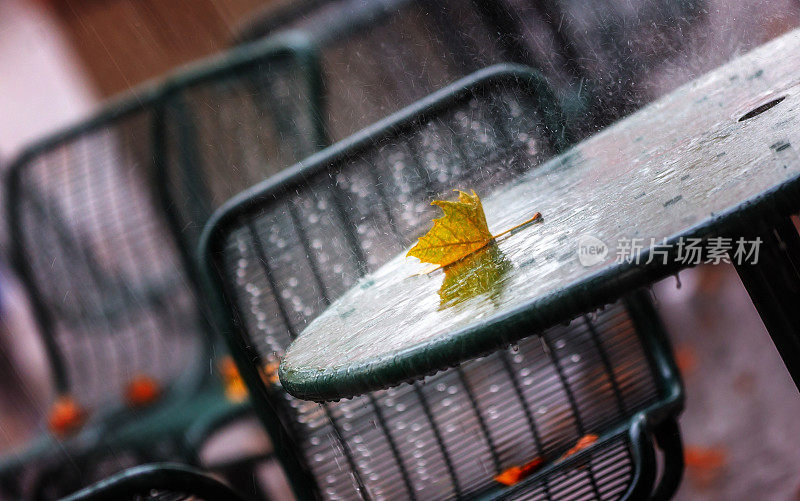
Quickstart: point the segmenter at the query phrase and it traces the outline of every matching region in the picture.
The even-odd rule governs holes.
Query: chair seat
[[[130,499],[137,500],[141,499],[171,501],[187,500],[226,501],[245,501],[241,495],[230,487],[203,472],[178,464],[157,463],[133,467],[94,484],[65,498],[64,501],[89,501]]]
[[[494,489],[478,497],[485,501],[498,499],[511,500],[522,500],[579,499],[583,497],[594,499],[642,499],[650,497],[656,473],[653,437],[646,432],[643,415],[639,415],[625,422],[597,439],[594,443],[567,456],[543,465],[540,470],[513,486]]]
[[[200,449],[213,430],[247,414],[251,408],[249,402],[235,403],[227,399],[219,385],[211,385],[194,395],[165,398],[149,407],[124,413],[116,412],[112,419],[100,420],[90,424],[73,437],[59,439],[49,434],[34,439],[15,453],[7,455],[0,464],[0,490],[12,498],[30,498],[35,491],[48,498],[62,496],[79,488],[83,485],[137,464],[163,460],[180,460],[189,464],[198,464]]]

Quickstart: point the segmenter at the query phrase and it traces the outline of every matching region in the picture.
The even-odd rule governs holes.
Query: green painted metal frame
[[[109,501],[129,498],[136,499],[140,496],[146,496],[153,490],[167,491],[179,495],[196,496],[206,501],[243,501],[247,499],[227,485],[199,471],[184,465],[165,463],[158,463],[134,467],[92,485],[64,498],[63,501]]]
[[[9,252],[11,262],[28,292],[44,346],[54,387],[58,393],[69,392],[70,384],[64,361],[53,336],[53,321],[36,284],[22,244],[19,209],[20,177],[27,164],[38,155],[148,107],[156,109],[151,135],[155,145],[153,164],[148,167],[154,202],[165,212],[170,230],[175,238],[187,276],[195,290],[200,290],[200,276],[191,250],[195,243],[183,241],[169,192],[166,188],[164,166],[163,123],[163,105],[172,95],[184,86],[228,75],[237,75],[266,58],[286,56],[295,57],[303,69],[314,98],[309,103],[309,114],[314,122],[320,146],[324,143],[324,132],[320,110],[322,105],[321,76],[315,50],[300,34],[288,33],[284,36],[235,48],[224,55],[180,68],[159,81],[149,82],[111,101],[92,117],[34,144],[23,151],[9,167],[5,175],[7,214],[11,240]],[[123,446],[132,445],[131,434],[136,432],[138,440],[147,442],[145,432],[155,437],[163,435],[164,425],[181,435],[180,443],[187,460],[196,460],[199,447],[213,430],[241,417],[250,404],[235,404],[227,401],[218,383],[211,380],[204,362],[188,377],[174,385],[157,403],[143,412],[120,409],[93,418],[91,423],[76,436],[61,440],[46,435],[37,439],[24,450],[0,460],[0,476],[16,474],[28,462],[48,455],[54,446],[77,455],[94,454],[94,444],[105,443]],[[170,402],[187,403],[187,395],[196,395],[211,405],[196,409],[199,413],[208,412],[188,419],[171,415],[182,410],[172,406]],[[209,321],[203,333],[205,358],[213,359],[216,352],[217,332]],[[202,302],[203,294],[198,294],[200,308],[207,308]],[[223,402],[222,407],[211,401]]]
[[[204,230],[197,257],[203,267],[205,283],[212,302],[213,313],[226,337],[232,354],[249,389],[257,411],[275,444],[276,454],[283,463],[296,494],[302,499],[313,499],[316,495],[316,482],[298,454],[292,437],[272,401],[275,397],[267,387],[258,371],[260,356],[254,348],[255,344],[244,328],[223,275],[224,266],[221,262],[226,234],[243,217],[256,213],[264,202],[303,184],[314,174],[332,169],[380,139],[390,138],[422,122],[480,88],[507,79],[522,82],[541,100],[551,139],[559,151],[566,149],[573,140],[565,128],[559,105],[540,74],[524,66],[506,64],[491,67],[466,77],[307,159],[280,174],[249,189],[234,197],[214,214]],[[656,464],[650,439],[655,436],[667,456],[667,468],[653,494],[655,499],[667,499],[677,487],[683,470],[682,448],[674,419],[683,407],[683,388],[662,326],[648,298],[641,293],[630,295],[626,300],[645,344],[663,396],[660,400],[615,429],[606,432],[598,442],[575,457],[575,462],[624,434],[631,441],[635,467],[639,470],[635,487],[628,493],[634,500],[649,494],[656,475]],[[548,468],[526,480],[519,487],[532,483],[555,471],[573,464],[571,459]],[[504,496],[512,491],[504,489],[485,493],[488,500]],[[481,351],[485,353],[504,347],[496,346]],[[625,290],[628,294],[636,288]]]
[[[306,111],[311,118],[314,125],[312,142],[320,149],[328,145],[322,112],[324,105],[323,79],[316,45],[300,32],[291,31],[273,38],[233,48],[222,56],[185,67],[165,78],[160,97],[163,106],[169,106],[171,100],[184,89],[206,82],[238,75],[250,68],[257,65],[267,56],[276,58],[287,57],[293,59],[305,75],[311,98]],[[173,202],[175,196],[169,192],[169,182],[166,162],[164,110],[161,106],[155,125],[155,139],[157,143],[157,151],[162,152],[154,159],[153,182],[157,188],[162,207],[175,234],[182,235],[183,229]],[[196,262],[193,257],[193,252],[197,242],[192,241],[181,247],[186,267],[193,270],[190,276],[197,277]],[[191,170],[190,162],[180,159],[186,178],[196,178]],[[205,200],[194,200],[195,206],[201,211],[204,207]]]
[[[521,82],[540,98],[550,139],[557,150],[562,151],[572,143],[572,136],[561,125],[563,121],[560,108],[547,83],[539,73],[525,66],[514,64],[499,64],[479,71],[457,81],[382,120],[304,160],[273,177],[246,190],[232,198],[214,214],[207,224],[200,243],[198,256],[201,262],[213,258],[214,253],[220,249],[222,235],[227,227],[243,214],[257,211],[262,200],[304,184],[309,175],[329,170],[333,164],[342,162],[373,144],[377,139],[386,140],[416,126],[479,89],[503,81]]]
[[[67,392],[70,386],[64,363],[53,335],[53,321],[50,313],[47,309],[33,277],[32,271],[26,258],[23,246],[22,230],[19,225],[19,203],[21,175],[26,166],[35,157],[87,132],[103,127],[106,123],[123,118],[148,105],[153,105],[160,100],[160,91],[152,86],[143,86],[142,88],[112,102],[90,119],[56,134],[26,149],[10,166],[5,174],[7,223],[10,235],[10,262],[28,291],[35,318],[42,336],[55,388],[58,393]]]

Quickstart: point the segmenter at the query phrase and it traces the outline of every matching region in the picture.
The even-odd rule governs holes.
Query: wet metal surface
[[[503,315],[531,300],[549,294],[613,264],[619,239],[644,238],[646,243],[674,235],[800,174],[796,145],[800,144],[797,110],[800,100],[800,73],[790,61],[800,50],[800,32],[794,31],[681,88],[490,195],[482,193],[490,228],[495,234],[541,210],[545,220],[498,242],[498,249],[513,267],[499,279],[491,294],[478,294],[450,308],[441,308],[439,292],[443,274],[410,277],[423,266],[401,254],[378,271],[366,277],[304,331],[283,359],[283,373],[305,378],[325,377],[375,360],[390,357],[473,324]],[[578,238],[589,234],[608,244],[610,251],[603,263],[583,268],[575,256]],[[768,64],[780,58],[787,64]]]

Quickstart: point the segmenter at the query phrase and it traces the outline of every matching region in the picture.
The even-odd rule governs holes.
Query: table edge
[[[654,260],[648,264],[649,248],[642,251],[638,263],[618,263],[482,321],[457,329],[446,335],[414,345],[386,356],[369,359],[357,364],[331,370],[298,369],[286,366],[282,361],[279,368],[279,377],[284,389],[297,398],[315,401],[328,401],[348,398],[418,380],[467,361],[507,347],[525,338],[617,301],[628,293],[692,266],[679,263],[674,257],[677,241],[682,238],[706,238],[716,235],[724,235],[765,215],[788,217],[799,205],[792,200],[800,199],[800,173],[782,183],[668,238],[666,244],[671,250],[667,265]]]

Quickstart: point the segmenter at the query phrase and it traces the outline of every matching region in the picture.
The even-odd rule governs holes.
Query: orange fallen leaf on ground
[[[229,356],[225,356],[220,360],[219,365],[220,372],[223,382],[224,391],[227,399],[232,402],[239,403],[247,399],[248,393],[246,386],[233,359]]]
[[[521,466],[512,466],[494,477],[494,480],[504,485],[509,486],[514,485],[534,473],[542,467],[544,463],[544,459],[541,457],[537,457]]]
[[[52,405],[50,411],[48,418],[48,427],[53,434],[60,437],[65,437],[75,432],[81,428],[87,419],[87,413],[70,395],[63,395],[58,397]]]
[[[697,365],[697,358],[693,349],[689,346],[685,344],[681,344],[675,348],[675,358],[676,364],[682,376],[687,377],[694,371]]]
[[[724,449],[716,447],[686,446],[684,450],[684,460],[688,476],[698,489],[704,489],[713,486],[720,478],[727,461],[727,455]]]
[[[278,374],[279,362],[272,362],[265,365],[262,371],[262,375],[267,383],[273,385],[279,385],[280,383]]]
[[[514,485],[537,471],[544,465],[545,461],[543,457],[537,457],[521,466],[512,466],[494,477],[495,481],[501,484],[508,486]],[[590,446],[598,440],[598,436],[594,434],[586,434],[577,441],[575,445],[562,455],[559,460],[563,460]]]
[[[541,219],[541,214],[537,212],[533,217],[522,223],[496,235],[492,235],[489,230],[481,200],[473,189],[470,194],[459,190],[454,190],[459,192],[458,201],[435,200],[430,204],[440,207],[444,213],[442,217],[433,220],[433,227],[408,251],[407,256],[417,257],[421,262],[432,264],[420,274],[428,273],[457,261],[488,245],[490,242],[523,226]]]
[[[586,434],[577,441],[576,444],[561,456],[560,460],[563,460],[571,456],[588,447],[597,441],[599,437],[594,434]]]
[[[135,377],[129,382],[125,389],[125,398],[127,403],[132,407],[142,407],[150,404],[157,400],[161,394],[161,389],[160,384],[156,380],[149,376],[143,374]]]

